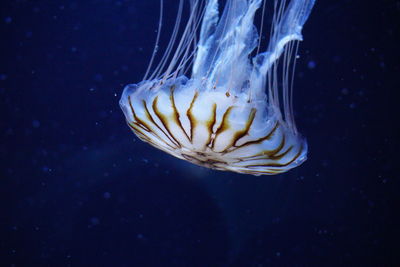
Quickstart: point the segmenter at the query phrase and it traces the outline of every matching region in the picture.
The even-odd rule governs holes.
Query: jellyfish
[[[156,43],[147,71],[142,81],[136,84],[129,84],[124,88],[120,103],[128,125],[139,139],[180,159],[209,168],[253,175],[271,175],[285,172],[303,163],[307,156],[307,143],[295,126],[293,106],[293,80],[299,42],[302,38],[301,30],[309,15],[315,0],[225,0],[222,12],[219,0],[189,0],[190,12],[184,24],[182,13],[184,9],[184,1],[180,0],[174,28],[169,42],[157,66],[150,71],[158,47],[163,15],[163,0],[161,0],[160,19]],[[264,26],[267,15],[271,18],[267,32]],[[268,44],[261,44],[264,36],[269,39]],[[258,29],[255,20],[260,23]]]

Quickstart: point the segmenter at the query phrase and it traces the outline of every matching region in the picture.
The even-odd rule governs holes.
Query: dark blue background
[[[153,48],[158,17],[158,1],[131,0],[127,1],[90,0],[84,1],[16,1],[1,1],[0,22],[0,177],[0,266],[393,266],[398,265],[398,225],[394,215],[398,215],[399,143],[399,102],[395,94],[399,89],[399,55],[395,37],[399,32],[400,5],[398,1],[330,1],[318,0],[304,31],[305,40],[301,44],[295,86],[295,110],[300,131],[307,137],[310,149],[308,162],[286,174],[269,177],[257,177],[207,170],[176,159],[139,141],[126,126],[118,101],[124,85],[140,81],[145,71]],[[164,43],[173,21],[177,1],[167,0]]]

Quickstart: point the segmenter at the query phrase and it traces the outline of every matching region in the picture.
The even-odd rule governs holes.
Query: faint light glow
[[[314,69],[316,66],[316,62],[314,61],[309,61],[308,64],[308,68],[310,69]]]
[[[33,120],[32,123],[33,128],[39,128],[40,126],[40,122],[37,120]]]
[[[90,220],[91,224],[93,225],[97,225],[101,222],[100,221],[97,217],[92,217]]]
[[[349,94],[349,90],[346,88],[342,88],[341,93],[344,95],[348,95]]]

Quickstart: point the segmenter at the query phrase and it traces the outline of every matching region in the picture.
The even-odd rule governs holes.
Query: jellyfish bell
[[[260,52],[261,46],[259,35],[267,35],[263,27],[266,0],[227,0],[221,17],[218,10],[218,0],[198,1],[190,0],[190,13],[179,40],[177,39],[179,26],[182,18],[183,0],[180,0],[176,22],[170,41],[162,58],[150,77],[147,77],[156,52],[155,48],[148,70],[142,82],[125,86],[120,103],[129,127],[142,140],[178,158],[209,168],[256,175],[269,175],[285,172],[305,162],[307,153],[307,142],[297,131],[293,116],[292,97],[293,74],[298,44],[302,39],[301,30],[314,4],[314,0],[273,0],[272,26],[269,32],[269,43],[264,53]],[[254,25],[255,14],[259,9],[263,12],[259,32]],[[161,30],[162,12],[161,8],[159,30]],[[158,34],[156,44],[158,48]]]

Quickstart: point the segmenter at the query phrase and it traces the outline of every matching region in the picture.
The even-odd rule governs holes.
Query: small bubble
[[[7,75],[5,74],[0,74],[0,80],[4,81],[5,80],[7,79]]]
[[[341,92],[343,95],[348,95],[349,94],[349,90],[347,88],[343,88],[342,87]]]
[[[75,53],[77,50],[77,48],[75,47],[71,47],[71,52]]]

